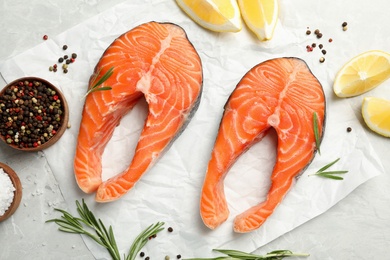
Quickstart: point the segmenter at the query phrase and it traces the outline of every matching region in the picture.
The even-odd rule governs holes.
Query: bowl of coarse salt
[[[6,164],[0,163],[0,222],[5,220],[9,218],[17,209],[21,201],[22,195],[22,186],[19,178],[15,171]]]

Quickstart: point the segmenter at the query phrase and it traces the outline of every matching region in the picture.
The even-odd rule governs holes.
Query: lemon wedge
[[[366,97],[363,99],[362,110],[362,115],[365,122],[370,129],[377,133],[386,137],[390,137],[390,100],[380,98],[372,97]]]
[[[359,95],[373,89],[390,77],[390,54],[379,50],[372,50],[358,55],[346,63],[337,74],[334,82],[333,89],[335,94],[340,97],[351,97]]]
[[[239,7],[243,18],[246,24],[251,31],[262,41],[270,40],[273,36],[274,30],[276,26],[278,18],[279,9],[278,0],[238,0]]]
[[[210,30],[217,32],[239,32],[242,28],[240,11],[238,6],[236,0],[176,0],[177,3],[182,10],[192,19],[198,24],[203,27]]]

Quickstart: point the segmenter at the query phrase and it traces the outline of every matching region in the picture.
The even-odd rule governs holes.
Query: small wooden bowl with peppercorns
[[[69,111],[66,99],[59,89],[45,79],[34,77],[24,77],[13,81],[5,86],[0,93],[0,138],[9,146],[18,150],[25,151],[39,151],[47,148],[56,143],[66,130],[69,118]]]
[[[17,209],[18,208],[21,201],[22,195],[22,186],[19,178],[15,171],[7,165],[2,163],[0,163],[0,167],[4,172],[4,173],[8,175],[14,189],[13,194],[12,202],[11,203],[4,213],[4,214],[0,215],[0,222],[4,221],[10,217]],[[1,190],[0,193],[2,192]]]

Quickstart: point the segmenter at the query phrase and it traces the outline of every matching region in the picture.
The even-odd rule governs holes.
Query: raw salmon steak
[[[78,138],[74,163],[74,171],[77,183],[82,190],[87,193],[96,192],[96,201],[105,202],[116,200],[128,192],[141,177],[156,161],[184,129],[199,105],[203,81],[201,60],[197,52],[188,39],[184,30],[175,24],[167,23],[150,22],[138,26],[117,38],[105,51],[95,68],[89,83],[89,89],[112,68],[114,73],[97,88],[110,86],[112,90],[104,90],[92,92],[87,95],[84,105]],[[143,96],[148,104],[148,114],[135,149],[135,153],[127,169],[106,181],[102,182],[102,157],[104,150],[121,118],[133,108]]]
[[[263,62],[252,68],[240,81],[226,103],[224,112],[208,166],[201,194],[200,209],[201,216],[206,226],[212,229],[216,228],[228,218],[229,212],[224,192],[224,179],[230,168],[237,159],[254,144],[262,139],[270,128],[274,128],[277,135],[277,153],[276,160],[271,177],[271,185],[265,201],[256,205],[237,216],[234,221],[234,231],[241,233],[252,231],[260,227],[283,199],[294,182],[294,178],[300,174],[306,168],[313,158],[317,149],[314,128],[314,114],[316,112],[319,137],[321,141],[323,131],[325,112],[325,97],[321,84],[311,72],[305,62],[297,58],[278,58]]]

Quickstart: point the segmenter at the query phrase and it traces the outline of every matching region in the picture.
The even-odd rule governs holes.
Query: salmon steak
[[[226,221],[229,215],[229,211],[224,191],[224,180],[230,168],[238,158],[254,144],[260,141],[270,129],[274,129],[277,136],[277,146],[276,161],[271,176],[271,185],[264,201],[252,207],[235,217],[234,222],[234,232],[245,233],[259,228],[274,211],[292,186],[295,180],[311,162],[317,150],[316,142],[322,140],[325,117],[325,98],[322,86],[303,60],[291,57],[271,59],[255,66],[241,79],[225,104],[224,111],[207,169],[201,193],[200,204],[200,215],[205,225],[211,229],[214,229]]]
[[[120,36],[107,48],[98,62],[89,81],[89,90],[108,72],[112,70],[112,74],[97,88],[106,88],[106,90],[90,92],[85,99],[77,142],[74,164],[74,173],[78,186],[86,193],[96,192],[96,202],[107,202],[116,200],[128,192],[142,176],[170,146],[175,139],[180,135],[199,106],[202,89],[203,79],[201,59],[182,28],[172,23],[149,22],[138,26]],[[102,179],[102,156],[106,146],[113,134],[115,128],[123,117],[138,103],[141,98],[145,99],[148,105],[148,113],[131,161],[126,170],[104,181]]]

